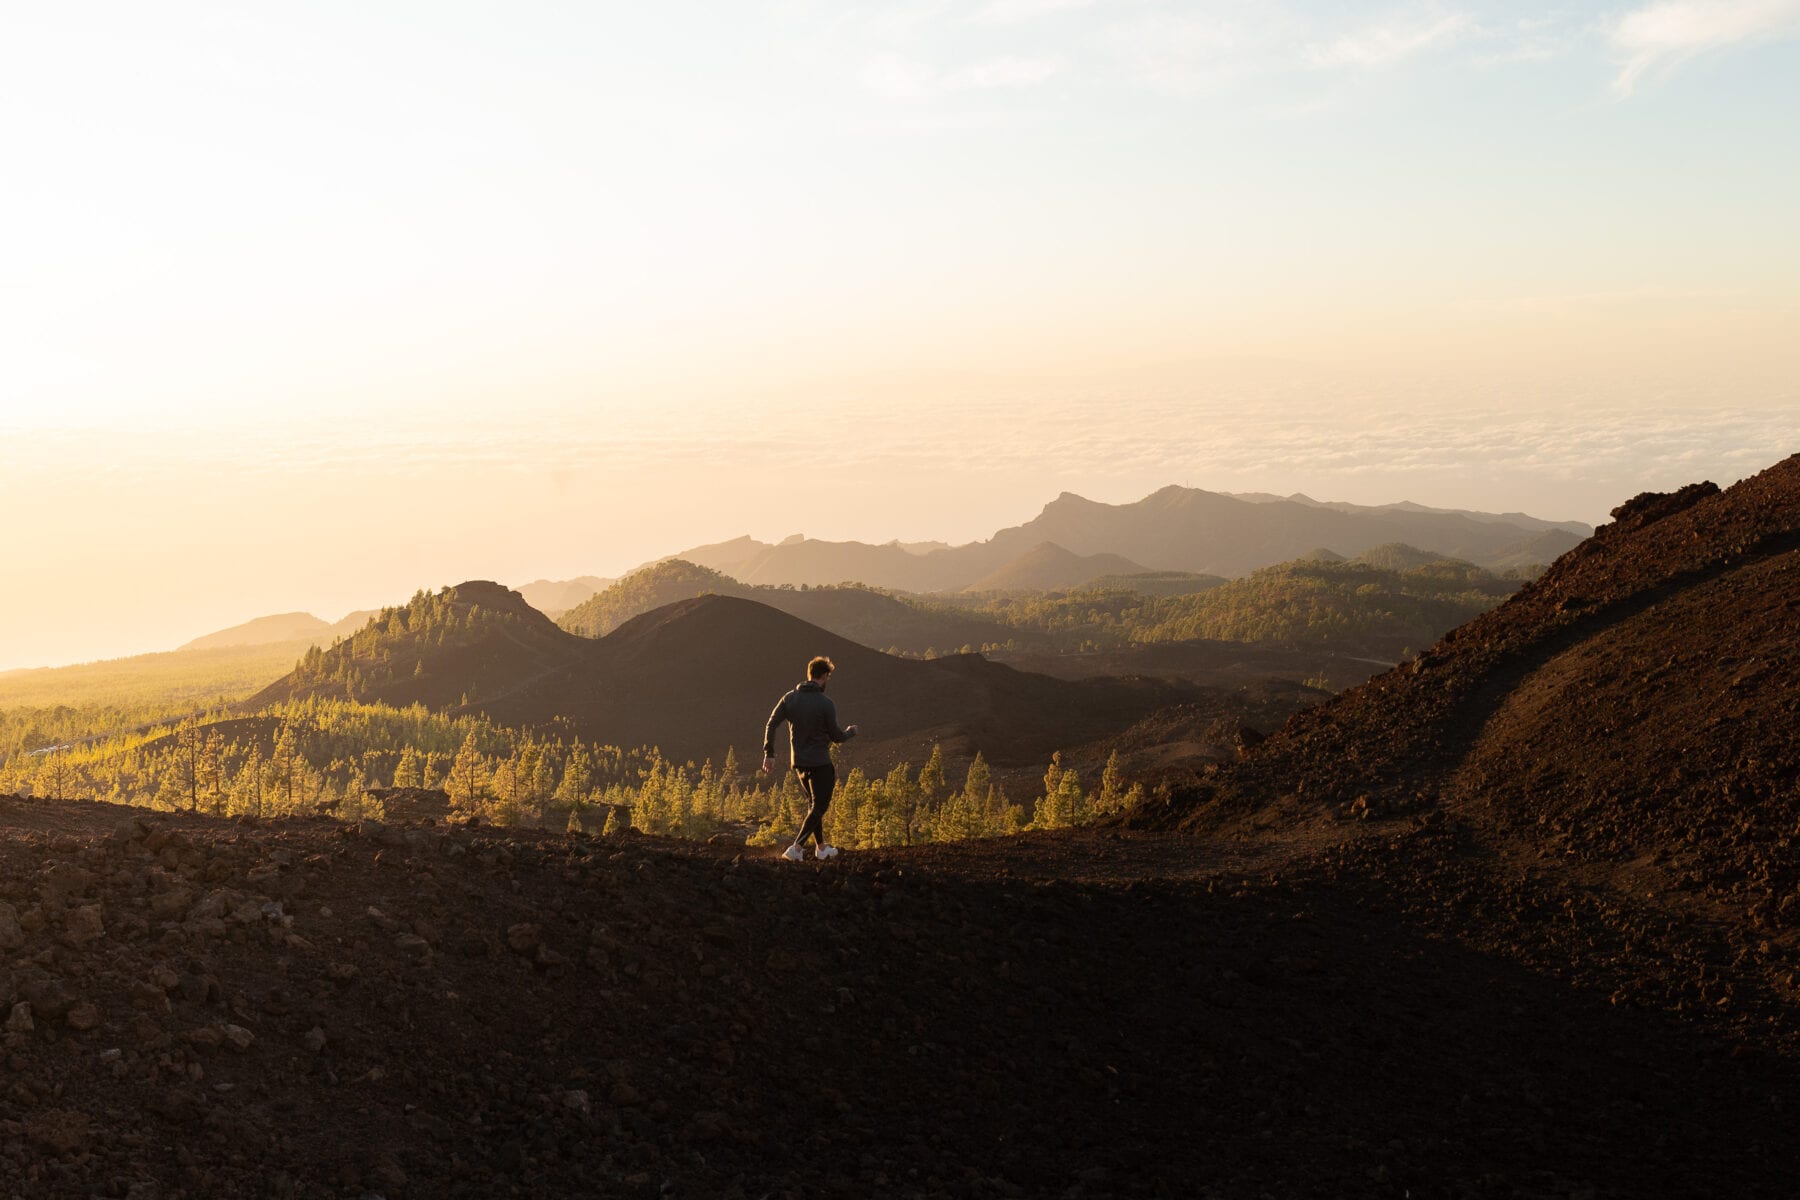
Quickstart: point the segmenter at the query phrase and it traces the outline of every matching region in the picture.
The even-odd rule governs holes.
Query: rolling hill
[[[336,638],[349,636],[361,628],[374,613],[370,609],[350,613],[335,623],[328,623],[309,613],[299,612],[262,617],[191,640],[179,647],[177,651],[210,650],[289,643],[327,645]]]
[[[797,589],[747,585],[718,571],[681,560],[666,560],[633,572],[558,619],[561,627],[585,637],[602,637],[634,617],[678,601],[714,594],[752,599],[861,644],[919,654],[1004,642],[1019,633],[989,618],[916,605],[868,588],[846,585]]]
[[[1084,586],[1103,576],[1129,576],[1143,574],[1144,568],[1118,555],[1106,554],[1077,555],[1052,542],[1042,542],[967,587],[970,592],[1056,591]]]

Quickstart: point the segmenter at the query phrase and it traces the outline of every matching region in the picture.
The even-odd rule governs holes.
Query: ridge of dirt
[[[1146,806],[1131,817],[1137,825],[1219,830],[1247,822],[1328,820],[1442,810],[1477,828],[1497,852],[1554,855],[1621,867],[1644,856],[1671,869],[1679,885],[1728,902],[1741,920],[1772,931],[1800,925],[1800,793],[1794,785],[1800,764],[1800,674],[1795,670],[1800,601],[1800,455],[1721,492],[1710,484],[1633,498],[1600,530],[1507,603],[1455,630],[1425,654],[1325,703],[1298,713],[1242,762],[1224,765],[1162,807]]]
[[[1684,1011],[1616,995],[1603,971],[1567,978],[1568,945],[1477,943],[1554,898],[1532,882],[1504,892],[1469,880],[1507,869],[1466,855],[1454,829],[1375,822],[1218,842],[1104,829],[858,855],[820,866],[692,843],[420,824],[347,826],[322,819],[257,824],[0,798],[0,933],[7,1075],[0,1097],[0,1190],[29,1196],[198,1197],[782,1196],[1021,1197],[1786,1196],[1800,1171],[1800,1146],[1789,1135],[1797,1062],[1781,1041],[1711,1004]]]

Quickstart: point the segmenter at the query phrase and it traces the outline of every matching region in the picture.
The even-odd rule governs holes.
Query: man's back
[[[831,764],[830,746],[854,736],[839,725],[835,705],[818,682],[809,680],[784,695],[772,712],[765,730],[764,749],[765,757],[772,757],[775,728],[784,721],[790,725],[791,741],[791,763],[797,767],[816,767]]]

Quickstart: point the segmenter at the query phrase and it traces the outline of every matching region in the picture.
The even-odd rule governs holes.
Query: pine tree
[[[398,788],[420,788],[424,786],[422,762],[419,754],[412,745],[408,744],[403,749],[393,777],[393,787]]]
[[[589,801],[593,786],[594,764],[592,755],[588,747],[577,741],[568,754],[561,779],[554,793],[554,797],[558,802],[572,807]]]
[[[477,812],[488,793],[488,770],[477,744],[475,731],[470,729],[451,766],[445,785],[453,807],[466,812]]]
[[[1093,802],[1093,811],[1097,816],[1116,812],[1123,806],[1126,794],[1122,783],[1119,751],[1115,748],[1111,753],[1103,770],[1100,789]]]
[[[270,765],[282,806],[281,811],[290,814],[296,812],[298,799],[297,791],[303,782],[300,777],[305,765],[298,748],[298,736],[291,721],[284,721],[273,750]]]

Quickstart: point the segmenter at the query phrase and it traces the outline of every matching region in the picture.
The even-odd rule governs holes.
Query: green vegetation
[[[351,699],[366,699],[375,690],[421,674],[432,652],[477,641],[489,630],[505,627],[516,641],[520,613],[542,620],[528,609],[502,610],[491,602],[506,593],[463,585],[434,592],[420,590],[404,605],[380,609],[358,632],[327,649],[315,646],[307,650],[294,669],[292,683],[295,692],[330,690]]]
[[[1167,596],[1191,594],[1207,590],[1224,584],[1229,581],[1222,576],[1178,571],[1168,571],[1102,576],[1090,581],[1077,590],[1108,591],[1130,591],[1148,595]]]
[[[771,780],[742,772],[732,753],[722,765],[668,762],[654,747],[630,750],[495,726],[479,716],[445,716],[416,705],[407,708],[314,699],[277,706],[256,716],[203,721],[195,717],[50,751],[15,750],[0,762],[0,794],[31,794],[57,800],[91,799],[224,816],[329,813],[348,820],[383,816],[381,799],[368,794],[391,787],[442,788],[454,810],[494,822],[597,832],[627,822],[646,833],[701,838],[729,829],[760,845],[790,838],[808,807],[790,772]],[[1121,782],[1116,755],[1091,791],[1055,757],[1046,775],[1044,794],[1026,806],[1009,801],[978,755],[959,788],[948,784],[941,750],[937,746],[919,772],[902,763],[877,779],[852,768],[836,792],[829,824],[833,839],[847,848],[904,845],[1077,825],[1122,808],[1139,795]]]
[[[251,695],[288,672],[312,644],[306,641],[218,649],[165,652],[63,667],[0,672],[0,712],[22,708],[64,709],[91,708],[127,713],[153,709],[152,715],[213,707]]]
[[[1177,571],[1106,577],[1078,589],[1054,592],[916,596],[881,593],[891,610],[862,620],[875,628],[840,628],[838,632],[898,654],[935,654],[1034,647],[1074,651],[1197,638],[1231,641],[1337,642],[1424,645],[1502,600],[1519,586],[1517,573],[1498,574],[1401,545],[1379,547],[1354,560],[1320,555],[1269,567],[1237,581]],[[803,605],[796,589],[748,586],[706,567],[672,559],[627,576],[561,618],[562,627],[584,636],[601,636],[635,616],[666,604],[711,593],[755,599],[820,623],[825,609]],[[817,600],[850,591],[877,592],[857,585],[809,589]]]
[[[716,570],[673,558],[632,572],[562,615],[557,623],[573,634],[593,638],[601,637],[634,617],[671,603],[710,594],[753,598],[760,589],[742,583]]]
[[[1203,591],[1182,595],[1149,595],[1133,590],[1093,590],[983,599],[975,610],[1019,630],[1022,636],[1046,636],[1067,650],[1202,638],[1230,641],[1355,642],[1406,640],[1416,645],[1429,644],[1447,630],[1494,606],[1518,584],[1466,563],[1442,559],[1405,570],[1382,569],[1357,562],[1331,562],[1314,559],[1277,565]]]

